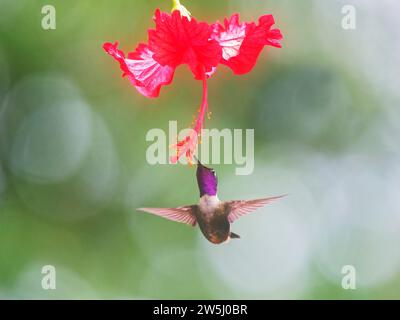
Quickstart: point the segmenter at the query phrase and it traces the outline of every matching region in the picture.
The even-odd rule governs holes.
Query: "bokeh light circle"
[[[38,183],[52,183],[64,180],[76,171],[80,165],[82,160],[85,156],[89,146],[91,135],[91,116],[90,111],[86,105],[80,101],[72,101],[68,103],[65,102],[58,105],[45,106],[27,116],[22,123],[13,140],[13,144],[11,152],[10,162],[13,172],[17,175]]]

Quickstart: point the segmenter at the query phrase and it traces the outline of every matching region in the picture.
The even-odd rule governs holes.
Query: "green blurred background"
[[[161,98],[151,100],[140,96],[101,48],[103,41],[120,41],[123,50],[133,50],[138,42],[145,41],[155,8],[170,11],[170,1],[58,1],[0,0],[0,298],[44,298],[179,299],[264,298],[339,299],[400,298],[400,153],[399,92],[400,26],[398,1],[240,0],[233,1],[189,0],[183,2],[197,19],[211,22],[239,11],[244,20],[254,20],[264,13],[273,13],[284,36],[283,49],[266,49],[252,73],[239,77],[223,66],[209,82],[212,119],[205,122],[208,128],[255,128],[255,170],[251,176],[235,176],[235,165],[215,165],[220,181],[220,199],[249,198],[287,193],[291,196],[234,223],[233,228],[243,239],[221,246],[208,244],[198,230],[138,212],[134,209],[143,206],[174,206],[196,203],[198,199],[194,168],[182,165],[149,166],[146,161],[146,132],[152,128],[168,129],[168,120],[178,120],[181,130],[189,124],[201,96],[201,86],[184,66],[178,70],[172,86],[163,88]],[[357,9],[357,29],[345,30],[341,27],[342,6],[352,4]],[[57,274],[57,290],[43,290],[41,268],[46,264],[55,265]],[[55,5],[57,28],[46,31],[41,28],[42,5]],[[343,265],[356,267],[357,290],[345,290],[341,287]]]

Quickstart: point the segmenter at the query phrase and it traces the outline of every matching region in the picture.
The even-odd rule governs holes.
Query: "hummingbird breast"
[[[211,242],[215,244],[219,244],[224,242],[229,239],[230,229],[230,225],[227,218],[226,207],[223,202],[218,200],[217,196],[204,195],[200,200],[198,205],[195,211],[196,218],[200,228],[204,236]]]

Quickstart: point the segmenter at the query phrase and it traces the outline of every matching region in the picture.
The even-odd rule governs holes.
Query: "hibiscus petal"
[[[172,83],[174,72],[174,68],[167,66],[162,66],[157,62],[153,58],[154,53],[149,49],[147,45],[141,44],[138,47],[135,52],[128,54],[128,58],[125,58],[125,54],[120,50],[118,48],[118,44],[117,42],[113,44],[106,42],[103,46],[104,50],[120,63],[120,67],[123,72],[123,76],[127,76],[131,82],[140,93],[147,97],[158,97],[162,85],[166,85]]]
[[[281,47],[280,43],[282,36],[279,29],[271,29],[275,22],[272,15],[265,15],[259,18],[258,26],[254,22],[248,23],[239,23],[239,14],[234,14],[229,20],[225,19],[224,27],[218,23],[214,24],[212,38],[218,41],[222,49],[222,58],[221,62],[231,68],[235,74],[244,74],[252,70],[262,49],[266,45]]]
[[[108,42],[103,44],[103,49],[117,61],[120,63],[120,67],[123,72],[124,72],[123,75],[124,76],[129,74],[129,71],[126,65],[125,60],[125,55],[122,51],[118,49],[118,42],[113,43],[115,44],[109,43]]]
[[[207,72],[205,72],[205,73],[207,77],[208,78],[209,78],[217,71],[217,67],[212,67],[211,71]]]
[[[162,85],[167,85],[171,83],[173,79],[175,69],[167,65],[163,66],[153,59],[154,54],[147,45],[140,44],[134,53],[129,53],[125,62],[131,74],[130,78],[133,77],[133,81],[132,81],[140,93],[148,97],[158,97]]]
[[[203,22],[198,22],[193,18],[189,19],[181,15],[179,11],[174,11],[171,15],[167,13],[156,10],[154,19],[156,24],[156,28],[149,31],[149,47],[154,53],[154,59],[162,65],[168,65],[174,68],[181,64],[188,64],[196,79],[203,79],[204,73],[211,74],[221,59],[221,49],[217,41],[211,39],[211,35],[212,31],[211,26]]]
[[[241,46],[246,35],[246,23],[239,23],[239,15],[235,14],[229,20],[225,19],[225,28],[218,23],[213,25],[213,34],[210,36],[214,39],[219,43],[222,49],[222,56],[224,60],[228,60],[238,55]]]

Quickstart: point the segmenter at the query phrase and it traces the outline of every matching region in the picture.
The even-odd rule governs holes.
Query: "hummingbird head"
[[[197,159],[197,171],[196,173],[198,185],[200,193],[200,197],[204,196],[202,195],[206,195],[215,196],[217,193],[217,177],[215,171],[211,168],[206,167],[202,165],[200,161]]]

